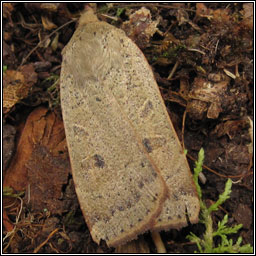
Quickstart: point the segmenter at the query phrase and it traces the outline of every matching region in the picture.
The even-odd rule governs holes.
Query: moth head
[[[97,22],[99,21],[95,13],[94,14],[94,10],[91,7],[87,6],[86,6],[84,11],[81,15],[79,21],[79,26],[81,26],[85,25],[89,23]]]

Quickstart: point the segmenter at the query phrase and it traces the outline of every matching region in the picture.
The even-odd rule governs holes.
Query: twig
[[[38,253],[38,252],[49,240],[55,233],[59,231],[59,228],[57,228],[51,232],[45,241],[41,243],[38,247],[34,249],[33,253]]]
[[[113,17],[106,14],[99,14],[102,16],[115,21],[118,21],[118,18],[117,17]]]
[[[183,114],[182,125],[182,145],[184,151],[185,149],[184,136],[185,122],[187,111],[187,110],[186,108]],[[202,173],[204,172],[200,172],[199,174],[199,178],[202,183],[205,184],[206,182],[206,178],[204,174]]]
[[[47,40],[54,34],[60,30],[64,27],[76,21],[78,19],[73,19],[75,20],[70,20],[70,21],[64,24],[55,30],[47,36],[34,47],[22,61],[18,68],[19,69],[27,60],[33,52],[37,50],[39,46]]]
[[[157,253],[166,253],[166,249],[164,245],[160,235],[159,232],[153,231],[152,230],[151,235],[157,250]]]
[[[185,122],[187,110],[186,108],[183,114],[182,123],[182,145],[184,151],[185,149],[184,136]]]
[[[192,51],[200,53],[203,55],[207,54],[206,53],[198,49],[192,48],[187,48],[188,51]]]
[[[194,10],[186,8],[181,8],[177,6],[170,5],[166,5],[154,3],[150,4],[151,3],[138,3],[136,4],[131,4],[127,5],[129,4],[119,5],[114,5],[113,7],[117,8],[121,7],[119,8],[126,7],[156,7],[170,9],[181,9],[187,11],[194,12],[195,14],[196,10]],[[119,2],[118,4],[120,4]]]
[[[227,178],[239,178],[243,177],[242,178],[252,175],[253,173],[252,171],[248,173],[237,175],[227,175],[229,176],[221,174],[217,172],[205,165],[202,165],[204,169],[206,169],[211,172],[220,177]],[[191,160],[195,162],[196,160],[195,158],[188,154],[186,156],[191,159]]]
[[[13,234],[14,234],[16,229],[16,225],[17,225],[22,211],[23,205],[23,201],[20,197],[16,197],[20,200],[21,203],[19,212],[17,216],[16,215],[16,219],[14,227],[12,231],[8,232],[4,238],[3,237],[3,242],[4,242],[6,238],[7,238]]]
[[[13,240],[14,236],[17,231],[16,230],[19,219],[23,208],[23,201],[20,197],[16,197],[21,201],[20,209],[18,215],[16,216],[16,220],[14,226],[12,230],[6,234],[6,235],[3,239],[3,243],[5,240],[6,239],[11,236],[10,241],[9,239],[8,243],[3,250],[5,252],[10,245],[12,240]]]
[[[179,61],[177,60],[170,73],[167,79],[168,80],[170,80],[175,72],[179,64]]]
[[[231,72],[224,68],[223,70],[227,76],[232,77],[230,78],[236,79],[236,76]]]
[[[215,55],[217,52],[218,45],[219,43],[219,38],[218,40],[215,47]]]
[[[31,203],[30,202],[30,182],[28,185],[28,194],[27,192],[28,195],[27,204]]]

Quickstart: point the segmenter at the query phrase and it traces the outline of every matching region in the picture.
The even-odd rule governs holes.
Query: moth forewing
[[[61,104],[74,181],[80,205],[94,241],[99,243],[101,239],[105,240],[109,246],[116,246],[133,239],[148,230],[157,229],[181,228],[187,224],[187,218],[193,223],[197,221],[199,209],[199,204],[189,168],[183,151],[168,115],[152,71],[144,56],[137,46],[127,37],[123,31],[108,24],[90,19],[91,22],[81,22],[70,41],[63,51],[63,59],[61,73]]]
[[[78,43],[71,40],[64,53],[61,74],[61,98],[62,110],[74,181],[80,205],[93,238],[98,244],[102,238],[110,246],[115,246],[135,238],[140,234],[152,228],[155,219],[159,214],[166,196],[166,186],[158,169],[149,158],[145,149],[127,117],[114,97],[109,87],[104,85],[102,80],[104,69],[107,76],[108,64],[102,65],[102,70],[94,71],[98,64],[94,62],[89,69],[87,64],[91,62],[90,47],[88,55],[86,49],[81,49],[86,36],[82,34],[85,38]],[[90,35],[90,27],[86,31],[86,35]],[[95,48],[95,56],[99,54]],[[101,73],[97,75],[96,71]]]

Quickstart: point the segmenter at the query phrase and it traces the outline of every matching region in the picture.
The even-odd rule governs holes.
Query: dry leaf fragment
[[[254,129],[253,124],[253,122],[249,116],[247,117],[247,121],[249,124],[249,130],[248,130],[250,138],[251,138],[251,141],[248,146],[248,150],[251,155],[253,155],[253,127]]]
[[[16,130],[14,126],[4,124],[3,127],[3,171],[5,171],[5,170],[8,166],[14,151],[14,147],[15,145],[14,141],[16,132]]]
[[[241,132],[241,129],[243,129],[248,125],[248,121],[246,119],[242,119],[240,120],[230,120],[220,124],[216,126],[212,134],[217,134],[217,137],[220,137],[226,134],[228,135],[231,140],[236,134],[237,134]]]
[[[38,210],[42,210],[44,209],[39,207],[45,207],[55,213],[59,213],[67,207],[69,206],[61,200],[61,194],[62,184],[66,182],[69,169],[69,161],[67,149],[65,141],[65,134],[62,120],[53,113],[44,108],[37,108],[28,117],[20,138],[18,144],[17,149],[7,170],[4,179],[4,186],[13,188],[16,191],[23,191],[27,190],[27,199],[31,198],[31,203],[33,207]],[[8,221],[3,224],[8,226]]]
[[[57,27],[49,18],[50,17],[45,16],[41,16],[42,23],[45,30],[51,30]]]
[[[189,19],[189,15],[188,15],[187,11],[182,8],[179,8],[179,10],[178,8],[176,12],[175,10],[175,15],[177,19],[178,23],[179,27],[180,26],[187,23],[191,25],[195,30],[200,31],[201,31],[200,27],[199,27],[193,22]]]
[[[53,51],[57,51],[56,50],[58,46],[59,40],[59,33],[56,33],[56,34],[53,40],[52,39],[51,47]]]
[[[64,184],[67,184],[68,176],[70,170],[69,159],[58,156],[53,156],[49,150],[45,146],[39,145],[35,145],[33,151],[29,160],[26,164],[26,168],[28,169],[28,183],[30,187],[29,191],[30,205],[32,210],[37,211],[42,211],[42,209],[46,209],[52,213],[50,214],[60,214],[64,211],[68,210],[66,206],[66,202],[62,200],[62,188]]]
[[[201,120],[203,119],[208,108],[208,104],[206,102],[195,99],[192,99],[188,101],[187,106],[186,108],[187,112],[191,118],[197,120]]]
[[[8,66],[10,69],[10,66],[13,66],[16,60],[15,54],[13,53],[12,49],[13,48],[4,41],[3,42],[3,64]]]
[[[27,97],[31,88],[33,84],[37,82],[37,75],[34,71],[34,69],[33,64],[30,64],[22,66],[20,71],[12,70],[8,70],[4,73],[3,78],[3,107],[4,113],[8,113],[13,106],[21,100]]]
[[[141,49],[146,48],[148,44],[150,39],[154,34],[157,30],[157,26],[159,22],[159,19],[155,21],[152,21],[151,16],[150,10],[144,7],[143,7],[130,15],[129,20],[129,21],[124,22],[121,27],[126,33],[128,37],[130,37]]]
[[[37,61],[39,62],[34,62],[34,67],[36,72],[40,72],[47,71],[52,67],[52,63],[49,61]]]
[[[36,12],[40,13],[44,12],[45,13],[55,13],[57,12],[59,7],[62,4],[60,3],[37,3],[29,2],[24,4],[25,8],[31,13],[36,13]]]
[[[57,12],[58,8],[60,4],[61,3],[41,3],[40,6],[41,9],[49,12],[55,12],[53,13]]]
[[[243,4],[244,14],[243,19],[243,23],[249,27],[251,29],[253,29],[253,12],[254,8],[253,7],[253,3],[245,3]]]
[[[207,118],[212,119],[217,119],[219,115],[219,114],[222,110],[221,103],[219,102],[212,102],[209,107],[207,113]]]
[[[208,8],[207,7],[204,3],[196,3],[196,16],[194,20],[196,22],[202,17],[209,18],[207,19],[211,20],[213,16],[212,15],[213,10]]]
[[[14,10],[13,3],[3,3],[3,17],[6,18],[10,17],[13,10]]]
[[[27,119],[26,123],[19,140],[16,152],[7,170],[6,175],[4,181],[4,186],[9,186],[18,191],[24,191],[27,187],[27,169],[26,165],[30,158],[36,145],[41,145],[45,147],[50,151],[52,156],[62,156],[64,160],[68,156],[67,149],[65,142],[65,136],[63,124],[61,120],[53,113],[48,113],[47,114],[48,110],[44,108],[38,108],[32,112]]]
[[[196,77],[194,81],[192,89],[188,96],[190,100],[188,104],[187,111],[190,115],[192,114],[194,118],[199,120],[203,118],[203,114],[207,111],[207,117],[214,119],[218,118],[219,114],[222,110],[221,106],[222,98],[226,92],[229,81],[227,77],[221,81],[215,83],[215,82],[209,80],[202,77]],[[213,81],[213,77],[209,77],[212,79]]]

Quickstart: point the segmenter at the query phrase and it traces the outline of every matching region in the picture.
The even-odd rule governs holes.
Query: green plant
[[[168,58],[170,58],[177,57],[180,52],[185,49],[186,49],[186,46],[182,44],[178,44],[180,45],[176,45],[169,47],[167,51],[163,52],[162,56]]]
[[[3,67],[3,73],[5,73],[8,68],[5,64]]]
[[[14,192],[13,188],[9,187],[3,187],[3,196],[15,197],[16,198],[23,196],[25,193],[24,191],[18,193]]]
[[[116,14],[117,17],[121,17],[120,16],[125,10],[125,8],[118,8]]]
[[[193,177],[199,197],[201,210],[200,215],[200,221],[204,224],[206,229],[202,239],[197,236],[193,233],[189,233],[191,234],[186,237],[192,242],[196,242],[197,246],[200,253],[253,253],[253,249],[250,244],[242,245],[241,246],[242,240],[240,236],[235,244],[234,244],[232,239],[228,239],[227,235],[236,233],[242,228],[242,224],[236,225],[234,227],[230,227],[226,226],[228,219],[228,215],[225,215],[223,219],[219,223],[216,231],[213,230],[213,224],[211,214],[213,211],[217,211],[219,206],[229,198],[231,192],[232,182],[229,178],[226,183],[224,192],[220,195],[218,200],[212,205],[208,209],[202,199],[202,193],[201,188],[198,182],[198,176],[202,169],[203,162],[204,158],[204,150],[200,149],[198,156],[198,161],[196,161],[196,166],[194,169],[194,173]],[[221,237],[221,242],[215,247],[213,238],[217,236]]]

